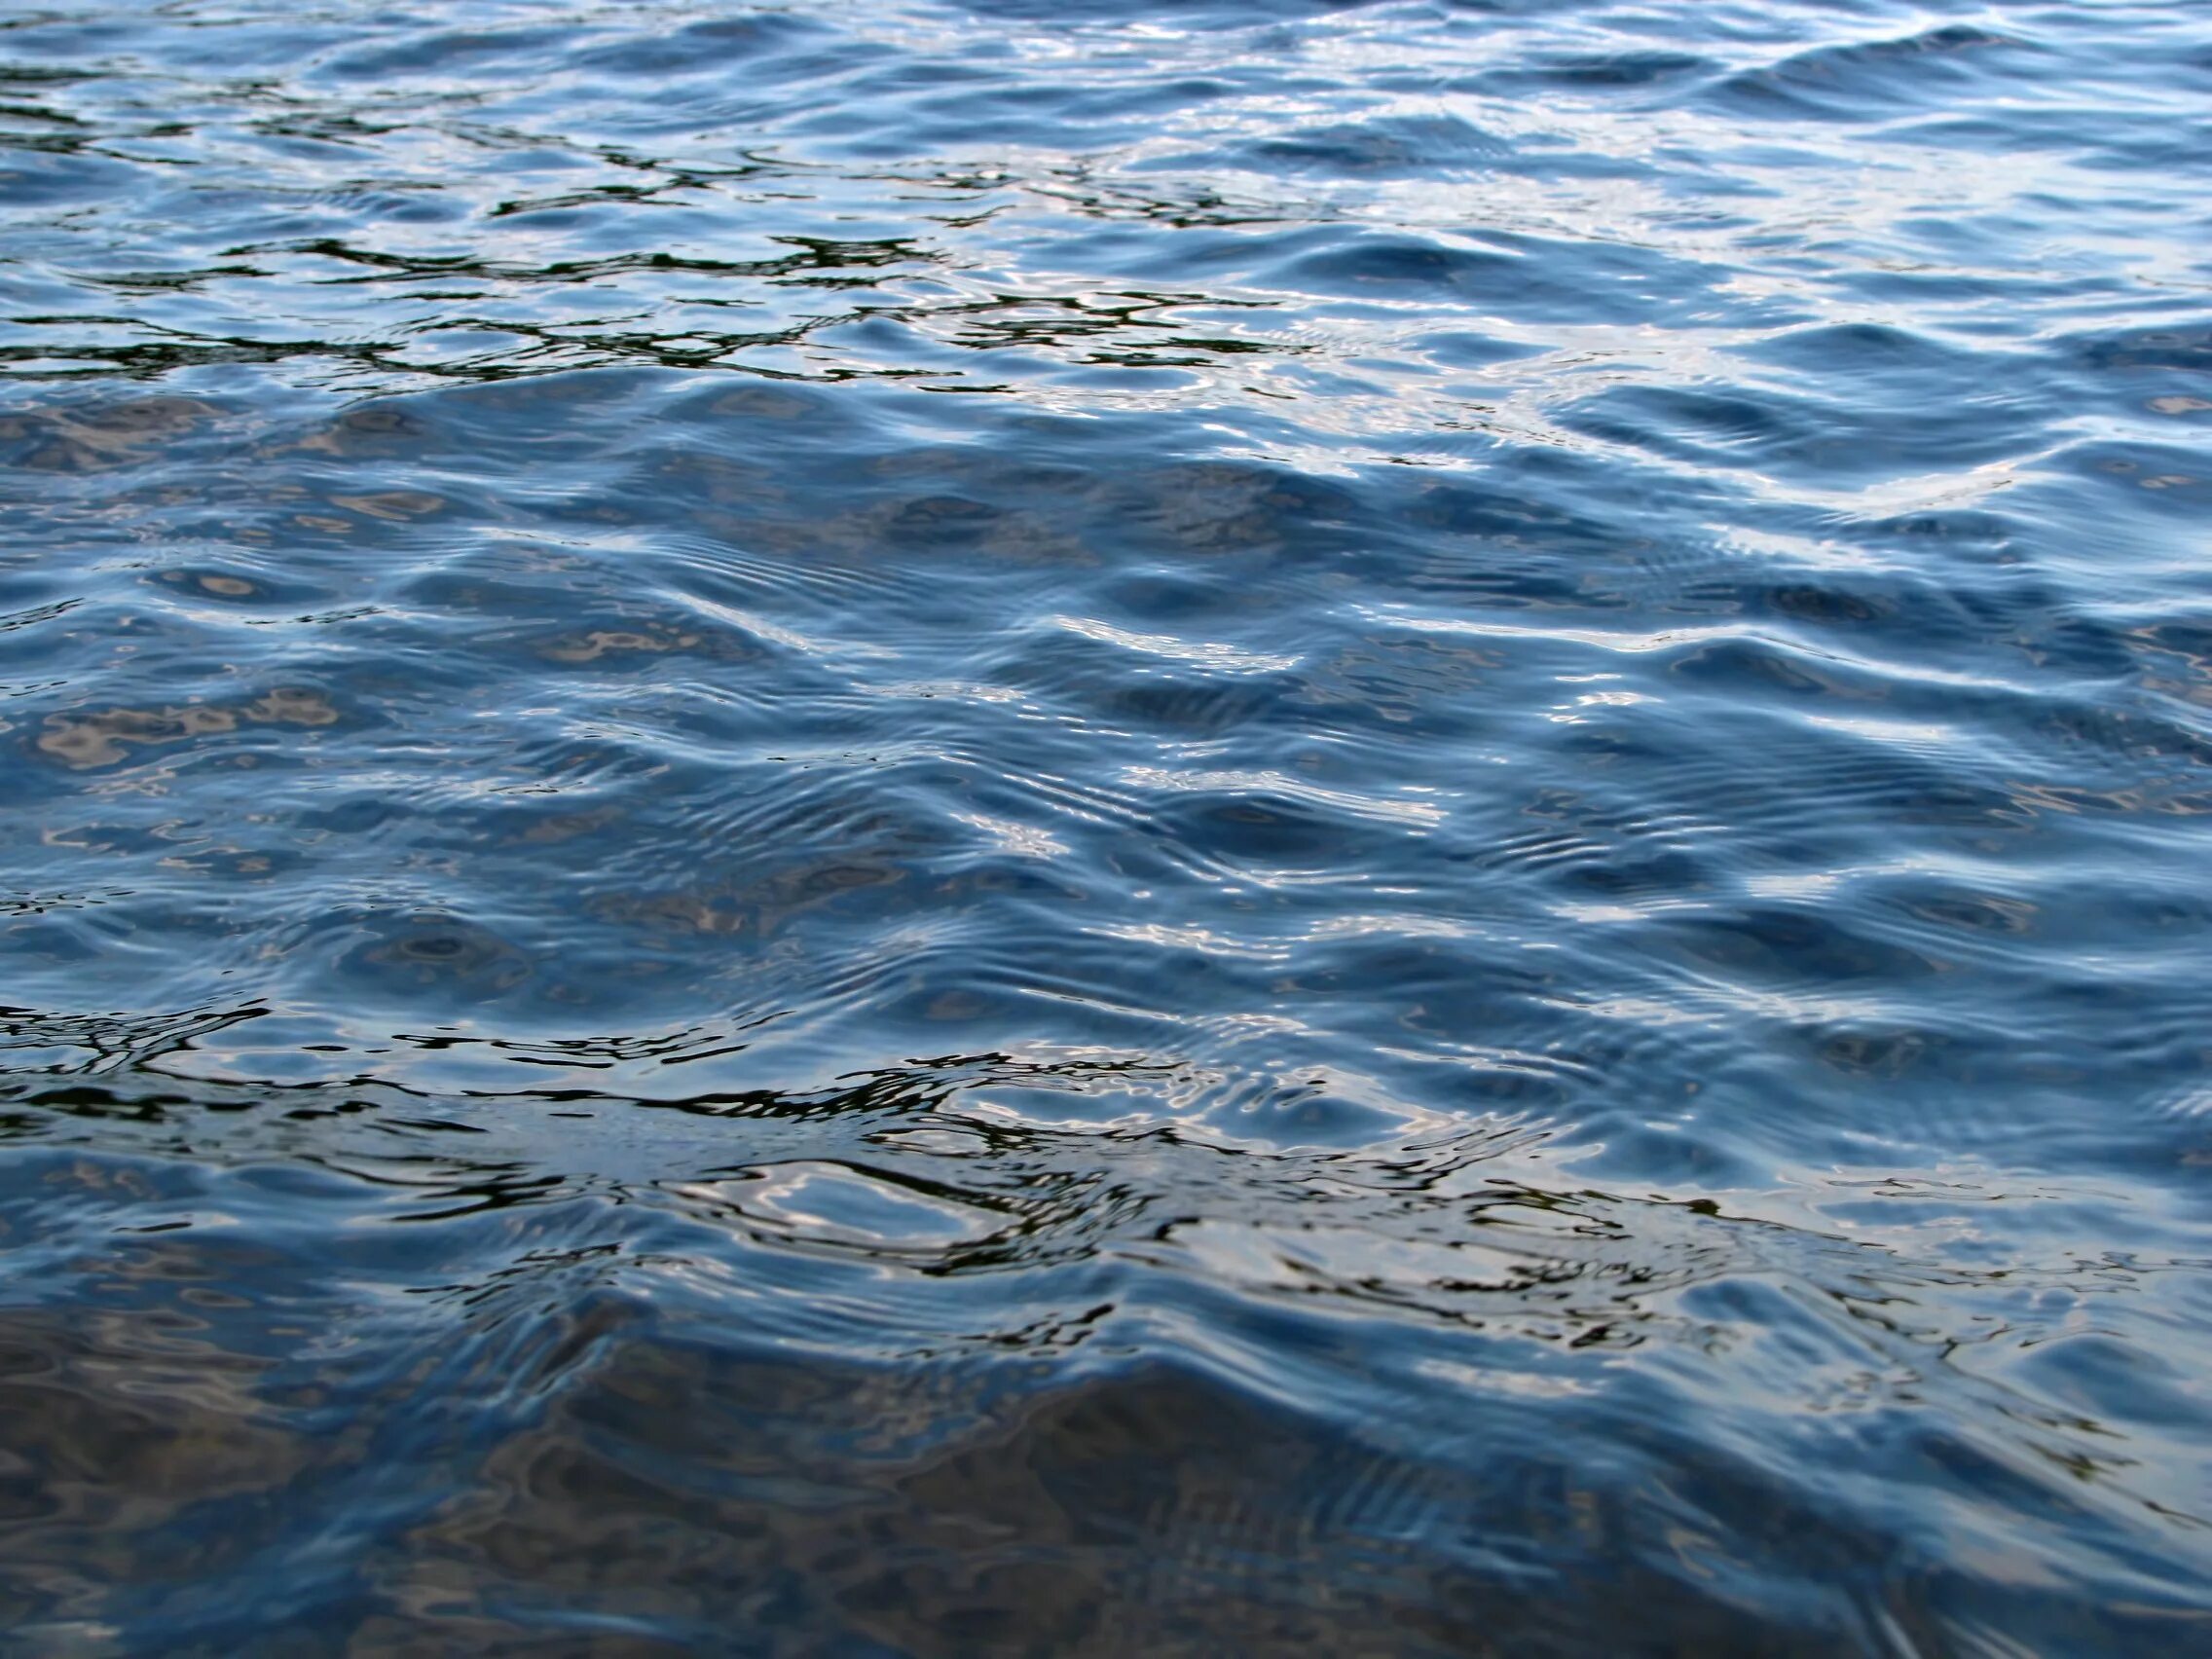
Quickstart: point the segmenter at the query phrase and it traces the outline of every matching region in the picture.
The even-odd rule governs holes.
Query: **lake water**
[[[2212,6],[1322,3],[1318,0],[827,0],[801,5],[57,1],[0,18],[0,1619],[8,1651],[46,1655],[2186,1654],[2212,1646]]]

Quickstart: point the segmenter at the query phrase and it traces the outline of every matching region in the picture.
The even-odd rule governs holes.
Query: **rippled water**
[[[0,1622],[38,1654],[2150,1653],[2212,1648],[2212,9],[2201,4],[1589,6],[1125,0],[826,0],[799,6],[63,4],[0,12]]]

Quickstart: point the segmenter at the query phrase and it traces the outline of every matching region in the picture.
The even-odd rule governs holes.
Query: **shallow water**
[[[0,1621],[38,1654],[2186,1653],[2212,1649],[2212,12],[2197,4],[1633,6],[832,0],[801,7],[187,3],[0,13]]]

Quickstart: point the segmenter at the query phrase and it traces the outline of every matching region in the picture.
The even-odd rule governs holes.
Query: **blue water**
[[[2212,1647],[2212,6],[821,0],[804,6],[59,0],[0,15],[0,1647],[36,1655],[2181,1654]]]

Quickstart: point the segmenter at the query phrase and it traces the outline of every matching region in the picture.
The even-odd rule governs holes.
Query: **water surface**
[[[808,5],[61,3],[0,17],[0,1613],[12,1651],[61,1654],[2195,1653],[2212,1648],[2212,13],[2200,4],[1685,6],[1102,0],[830,0]]]

